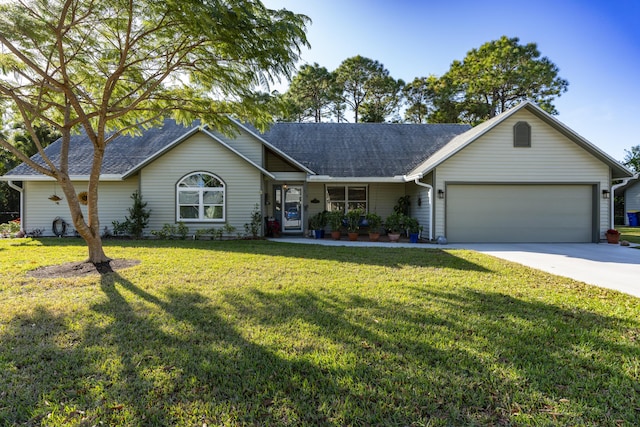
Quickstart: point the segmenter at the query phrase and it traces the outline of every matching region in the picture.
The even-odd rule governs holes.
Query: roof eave
[[[5,175],[0,177],[0,181],[21,181],[44,182],[52,182],[57,180],[49,176],[45,175]],[[111,181],[122,181],[127,178],[121,174],[101,174],[99,178],[100,182]],[[90,181],[90,175],[70,175],[69,177],[71,181]]]
[[[342,182],[369,183],[406,183],[404,176],[380,177],[381,176],[365,177],[358,177],[319,175],[311,175],[307,177],[307,182],[322,183]]]
[[[478,126],[485,126],[485,128],[475,134],[467,140],[463,142],[455,149],[443,156],[439,157],[437,152],[424,162],[409,172],[408,176],[425,175],[433,170],[446,160],[452,157],[470,144],[486,134],[495,127],[522,109],[526,109],[548,124],[610,167],[612,172],[612,178],[623,178],[633,176],[632,172],[603,151],[533,103],[529,101],[525,101],[517,106],[492,119]],[[457,138],[464,138],[465,132],[451,140],[450,143],[454,142]],[[438,151],[440,151],[446,148],[448,143]],[[473,128],[466,132],[473,131],[478,129]]]
[[[612,172],[612,178],[624,178],[634,176],[633,172],[620,163],[615,159],[595,145],[565,125],[557,119],[540,108],[540,107],[530,102],[523,106],[529,111],[553,127],[568,138],[579,145],[588,152],[609,166]]]

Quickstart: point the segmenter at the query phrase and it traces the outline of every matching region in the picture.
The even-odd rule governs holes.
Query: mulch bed
[[[64,278],[83,277],[91,275],[103,275],[140,264],[140,260],[126,259],[114,259],[108,262],[96,264],[89,262],[73,262],[62,264],[43,267],[38,268],[27,273],[27,277],[42,278]]]

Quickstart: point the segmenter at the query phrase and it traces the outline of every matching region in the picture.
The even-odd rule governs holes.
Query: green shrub
[[[133,206],[127,210],[129,211],[129,216],[125,218],[125,223],[127,224],[128,232],[137,239],[142,238],[144,229],[147,227],[151,211],[146,209],[147,203],[142,201],[142,197],[138,192],[134,192],[131,196],[133,200]]]
[[[245,233],[255,238],[259,236],[262,226],[262,215],[258,204],[256,204],[251,214],[251,222],[244,224]]]
[[[14,236],[18,233],[20,232],[20,223],[15,221],[11,221],[3,224],[0,224],[0,236],[5,238]]]

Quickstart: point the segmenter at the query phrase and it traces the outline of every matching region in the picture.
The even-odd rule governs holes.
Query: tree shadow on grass
[[[155,294],[112,272],[100,278],[104,300],[93,306],[83,328],[72,327],[79,319],[35,307],[33,313],[14,318],[1,333],[0,366],[5,373],[0,381],[0,418],[11,424],[91,425],[102,422],[108,425],[334,425],[440,425],[587,424],[616,425],[616,419],[633,426],[638,422],[638,376],[630,368],[640,357],[637,323],[493,293],[467,289],[444,291],[419,286],[397,289],[414,298],[401,298],[396,291],[378,296],[357,291],[336,293],[286,288],[278,292],[253,288],[222,291],[212,297],[182,288],[180,283]]]
[[[460,292],[438,292],[414,287],[416,298],[431,298],[439,300],[440,305],[449,305],[456,314],[448,316],[459,340],[477,344],[477,349],[490,355],[491,361],[501,369],[511,371],[519,384],[520,394],[526,390],[543,397],[537,410],[556,415],[562,424],[587,423],[588,419],[601,425],[638,425],[640,421],[640,344],[640,321],[601,315],[587,310],[516,298],[501,293],[464,289]]]
[[[64,375],[65,372],[74,371],[78,359],[73,351],[69,351],[57,342],[58,337],[65,335],[67,331],[64,315],[57,315],[41,307],[35,307],[32,313],[16,316],[4,325],[0,324],[2,332],[0,336],[0,404],[0,424],[9,426],[18,424],[39,425],[52,408],[46,408],[44,402],[58,395],[56,388],[66,388],[70,379]]]
[[[415,421],[462,425],[484,425],[509,424],[534,420],[544,423],[618,425],[620,421],[635,425],[640,421],[640,386],[638,372],[640,324],[603,316],[583,310],[566,309],[538,302],[528,302],[500,294],[467,290],[460,293],[436,292],[421,288],[421,298],[441,299],[437,310],[431,311],[417,300],[415,304],[365,297],[356,294],[332,295],[305,292],[286,295],[256,291],[230,297],[230,303],[240,311],[277,330],[293,324],[320,331],[325,340],[350,354],[357,355],[358,362],[349,374],[353,383],[362,382],[372,388],[363,401],[391,400],[395,417],[390,419],[380,406],[364,404],[361,410],[382,416],[367,421],[393,424],[392,419],[408,425]],[[283,335],[295,338],[296,330],[283,330]],[[355,397],[352,388],[343,392]],[[442,311],[443,304],[451,309]]]
[[[465,271],[488,272],[486,268],[480,265],[441,249],[421,248],[419,244],[414,248],[395,248],[391,245],[387,247],[349,247],[293,244],[272,242],[264,240],[195,241],[191,240],[104,240],[105,251],[109,256],[109,246],[115,246],[154,249],[159,248],[181,250],[201,249],[222,255],[228,252],[232,253],[271,257],[276,258],[287,258],[322,261],[335,261],[343,263],[355,263],[366,265],[399,268],[406,266],[448,268]],[[80,239],[41,238],[37,240],[39,245],[46,246],[56,246],[60,245],[85,247],[85,243]]]
[[[394,248],[390,243],[390,247],[351,247],[311,245],[305,245],[290,243],[281,243],[265,241],[238,241],[236,242],[215,242],[208,247],[212,250],[218,250],[239,253],[245,253],[278,257],[289,257],[313,260],[326,260],[376,266],[386,266],[396,268],[404,266],[437,266],[441,268],[449,268],[461,270],[485,272],[488,270],[479,265],[440,249],[422,248],[418,245],[414,248]],[[203,242],[204,246],[209,242]]]

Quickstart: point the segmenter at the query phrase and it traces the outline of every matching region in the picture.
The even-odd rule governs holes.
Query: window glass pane
[[[348,205],[348,210],[350,211],[356,209],[361,209],[366,212],[366,202],[349,202]]]
[[[341,201],[345,200],[345,187],[340,186],[342,187],[327,187],[327,195],[330,201]]]
[[[205,191],[203,195],[203,202],[206,204],[222,204],[223,202],[223,195],[222,191]]]
[[[221,181],[211,175],[207,174],[195,174],[184,178],[179,184],[179,187],[215,188],[220,188],[224,187]]]
[[[178,196],[179,194],[179,204],[198,204],[199,202],[199,192],[195,191],[179,191]]]
[[[214,220],[223,219],[224,215],[225,191],[225,185],[220,179],[206,172],[195,173],[184,178],[179,182],[176,196],[178,207],[178,219],[201,220]]]
[[[348,199],[351,201],[366,201],[366,187],[349,187],[348,190]]]
[[[206,208],[205,206],[204,214],[206,219],[221,219],[223,216],[223,207],[221,206],[207,206]]]
[[[328,205],[328,210],[331,211],[337,211],[344,212],[345,210],[345,203],[343,202],[330,202]]]
[[[183,219],[197,219],[199,216],[199,211],[198,206],[180,206],[180,218]]]
[[[210,175],[203,175],[204,186],[207,187],[211,187],[215,188],[219,187],[223,187],[222,183],[217,179],[214,177]]]
[[[195,174],[197,175],[192,175],[185,178],[180,182],[179,186],[182,187],[198,187],[199,182],[201,182],[201,178],[199,174]]]

